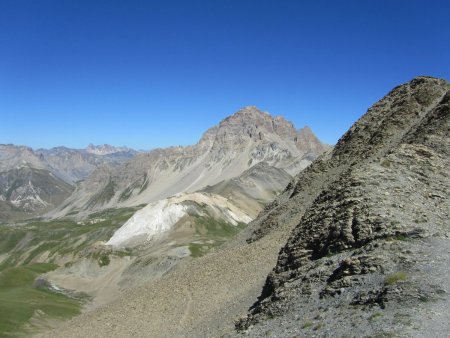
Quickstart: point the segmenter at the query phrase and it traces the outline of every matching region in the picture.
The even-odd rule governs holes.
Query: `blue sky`
[[[232,0],[190,1],[98,0],[0,0],[0,143],[25,144],[35,148],[62,145],[78,148],[85,147],[88,143],[122,145],[143,149],[196,143],[204,131],[243,106],[254,105],[274,115],[283,115],[299,128],[308,124],[324,142],[333,143],[373,104],[395,86],[408,81],[418,75],[430,75],[450,79],[450,30],[449,26],[450,6],[447,1],[385,0],[334,1]]]

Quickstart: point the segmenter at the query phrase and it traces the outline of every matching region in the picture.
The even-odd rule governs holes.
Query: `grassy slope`
[[[81,254],[87,254],[94,243],[98,241],[106,241],[111,237],[115,230],[125,223],[128,218],[134,213],[137,208],[122,208],[124,209],[108,210],[94,214],[82,224],[69,220],[38,221],[19,226],[0,226],[0,254],[9,253],[9,257],[0,264],[0,271],[8,267],[12,267],[23,264],[29,264],[34,262],[41,254],[46,253],[49,255],[45,262],[54,263],[63,255],[76,259]]]
[[[45,318],[66,318],[77,314],[82,306],[81,301],[43,288],[35,288],[33,284],[35,279],[42,273],[55,269],[58,263],[62,264],[60,258],[64,255],[66,264],[76,261],[80,257],[90,257],[97,260],[100,266],[109,264],[109,255],[131,255],[130,251],[106,252],[93,250],[96,242],[108,240],[117,228],[123,225],[138,208],[123,208],[125,209],[107,210],[92,215],[81,224],[71,220],[35,221],[19,226],[0,226],[0,255],[7,253],[9,257],[0,263],[0,337],[23,334],[25,329],[24,324],[28,323],[33,314],[45,314]],[[193,216],[194,236],[189,238],[187,243],[193,257],[199,257],[234,237],[246,224],[241,224],[234,226],[224,221],[213,219],[206,211],[204,216]],[[40,261],[45,261],[45,263],[36,263]]]
[[[33,286],[34,280],[41,274],[56,268],[57,266],[53,264],[42,263],[7,268],[0,273],[0,337],[18,336],[24,333],[24,324],[28,323],[32,316],[38,312],[54,318],[66,318],[71,317],[79,313],[81,308],[81,301],[79,300],[70,298],[61,294],[52,292],[44,288],[37,288]]]
[[[202,256],[212,249],[219,246],[234,237],[241,230],[247,225],[243,223],[234,226],[222,220],[217,220],[209,216],[197,216],[195,219],[195,241],[190,243],[189,244],[189,249],[192,257],[198,257]]]
[[[33,314],[39,313],[47,318],[63,319],[78,314],[82,304],[79,299],[74,299],[62,294],[53,292],[45,288],[37,288],[33,286],[35,279],[41,274],[57,268],[56,262],[61,256],[72,257],[74,261],[82,255],[89,256],[99,260],[99,265],[104,264],[109,258],[105,258],[105,254],[90,251],[93,245],[98,241],[104,241],[110,238],[114,231],[118,228],[134,213],[137,208],[123,208],[125,209],[108,210],[92,215],[82,225],[72,220],[35,221],[19,226],[0,226],[0,255],[7,253],[9,257],[0,263],[0,337],[6,337],[23,335],[25,331],[24,324],[28,323]],[[37,263],[39,256],[44,253],[49,255],[44,259],[46,263]],[[123,251],[113,254],[122,255]]]

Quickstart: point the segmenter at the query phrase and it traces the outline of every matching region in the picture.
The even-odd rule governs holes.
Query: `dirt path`
[[[193,301],[192,297],[192,293],[191,293],[188,288],[185,292],[186,292],[187,298],[188,299],[186,307],[182,317],[180,321],[180,325],[183,326],[187,323],[186,322],[192,311],[192,305]]]

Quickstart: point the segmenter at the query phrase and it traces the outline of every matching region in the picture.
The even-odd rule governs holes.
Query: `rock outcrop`
[[[248,316],[237,323],[237,327],[251,336],[260,336],[268,331],[270,336],[314,335],[319,336],[353,336],[374,335],[419,336],[426,335],[442,336],[447,332],[450,315],[446,309],[449,305],[450,275],[448,271],[450,243],[448,239],[450,228],[449,200],[450,182],[449,176],[450,160],[450,84],[444,80],[426,77],[419,77],[404,85],[397,87],[371,108],[340,140],[332,152],[321,157],[292,181],[282,196],[265,209],[265,213],[252,225],[256,228],[250,241],[256,241],[273,231],[292,231],[287,242],[280,251],[277,264],[267,279],[259,299],[250,310]]]

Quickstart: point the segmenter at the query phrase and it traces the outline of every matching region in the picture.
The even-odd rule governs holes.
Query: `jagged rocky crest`
[[[246,317],[237,322],[237,329],[246,329],[248,335],[257,336],[269,331],[276,336],[286,336],[299,333],[308,334],[309,330],[320,336],[335,335],[370,335],[393,333],[407,336],[416,335],[420,332],[433,332],[437,337],[448,331],[448,311],[442,310],[449,306],[450,275],[446,268],[449,262],[449,176],[450,84],[444,80],[427,77],[420,77],[396,88],[371,108],[340,140],[332,152],[323,155],[289,184],[283,195],[269,205],[252,225],[255,229],[249,242],[256,241],[274,231],[292,231],[286,244],[280,251],[276,267],[268,276],[261,295]],[[434,318],[424,322],[423,317]],[[431,267],[430,256],[435,261]]]
[[[239,175],[251,166],[264,161],[269,165],[286,170],[290,174],[295,174],[306,166],[328,147],[320,142],[308,128],[296,130],[292,124],[281,117],[274,117],[253,107],[245,107],[233,115],[223,120],[219,125],[208,129],[196,145],[184,147],[172,147],[164,149],[156,149],[147,153],[141,153],[128,162],[115,168],[100,168],[81,184],[56,215],[63,215],[69,212],[86,212],[111,207],[135,205],[153,202],[181,192],[192,192],[202,188]]]

